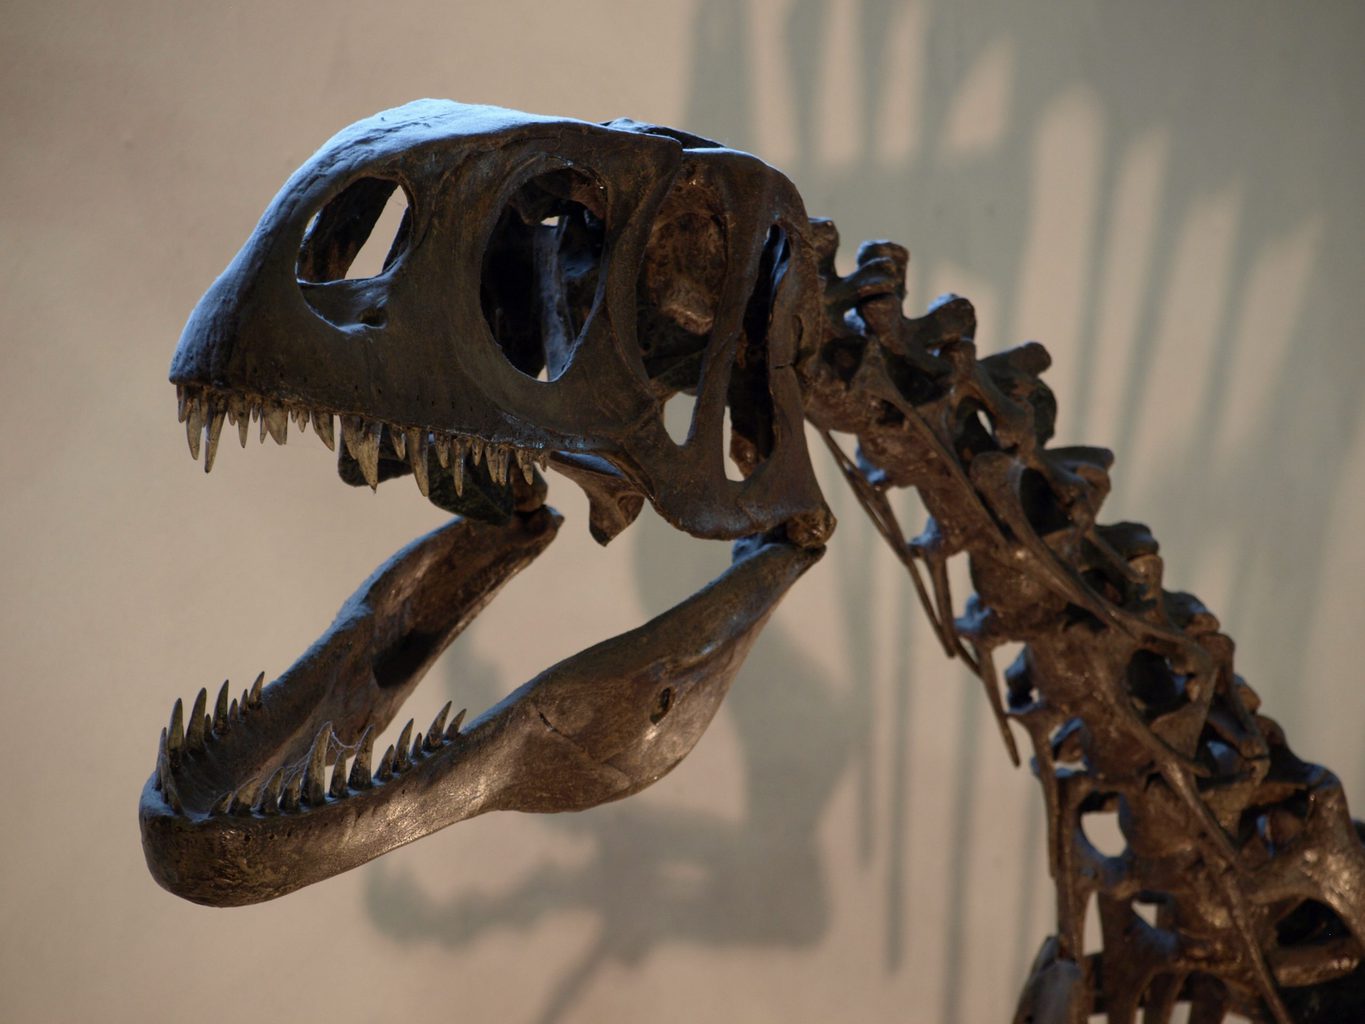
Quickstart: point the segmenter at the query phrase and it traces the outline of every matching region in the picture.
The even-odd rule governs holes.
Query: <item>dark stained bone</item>
[[[353,595],[326,634],[279,680],[265,688],[255,722],[190,754],[164,747],[157,772],[144,791],[140,813],[148,862],[157,881],[180,896],[210,905],[237,905],[271,899],[354,867],[438,829],[491,810],[576,811],[634,794],[663,777],[687,755],[710,723],[753,641],[786,590],[821,554],[780,541],[738,544],[733,568],[701,592],[640,628],[586,650],[549,669],[461,729],[464,712],[446,729],[447,706],[415,741],[410,721],[372,779],[367,769],[374,739],[441,651],[491,598],[499,585],[548,545],[559,518],[543,508],[508,527],[483,527],[458,519],[399,552]]]
[[[225,685],[210,716],[203,690],[186,720],[177,701],[141,805],[147,861],[162,885],[199,902],[233,904],[277,897],[484,809],[571,810],[632,794],[668,772],[697,742],[772,606],[816,556],[833,523],[815,487],[800,431],[803,404],[873,522],[911,574],[942,646],[980,676],[1015,761],[1014,721],[1030,736],[1047,809],[1058,931],[1044,941],[1020,1000],[1017,1023],[1166,1022],[1182,1002],[1201,1023],[1234,1011],[1260,1022],[1365,1020],[1365,847],[1334,776],[1295,757],[1232,664],[1233,644],[1196,597],[1164,590],[1157,543],[1140,523],[1100,524],[1112,455],[1094,447],[1048,448],[1056,412],[1040,344],[977,358],[971,304],[949,296],[917,320],[902,315],[906,250],[887,241],[864,244],[848,278],[834,271],[838,234],[828,221],[807,221],[791,183],[758,161],[681,132],[623,121],[600,126],[424,100],[359,123],[333,139],[289,181],[240,255],[194,311],[172,368],[192,451],[210,467],[224,420],[284,442],[291,417],[335,445],[333,416],[341,416],[340,475],[355,485],[413,473],[424,496],[462,518],[396,555],[346,606],[336,626],[278,682],[231,701]],[[377,759],[373,740],[432,660],[504,580],[542,550],[558,525],[533,464],[554,466],[588,493],[592,534],[604,543],[630,525],[647,499],[675,526],[703,537],[744,537],[721,580],[658,620],[551,668],[464,729],[443,710],[423,736],[412,725]],[[390,194],[401,187],[410,207],[377,277],[344,279]],[[931,517],[919,537],[906,539],[885,492],[905,485],[918,488]],[[697,397],[691,433],[680,446],[662,429],[662,405],[678,391]],[[1087,824],[1113,814],[1126,848],[1112,857],[1093,846]],[[949,590],[948,561],[966,554],[975,591],[959,609]],[[729,453],[745,479],[726,480],[721,418],[729,409]],[[1083,948],[1090,907],[1099,914],[1101,949]],[[996,652],[1008,642],[1024,650],[1001,674]],[[832,432],[857,435],[857,460],[845,455]]]
[[[993,707],[1028,731],[1049,817],[1048,847],[1057,894],[1058,933],[1044,942],[1020,1001],[1016,1022],[1081,1024],[1100,1012],[1111,1022],[1168,1021],[1178,1001],[1189,1002],[1193,1020],[1218,1021],[1229,1011],[1257,1020],[1341,1021],[1365,1019],[1365,848],[1334,776],[1293,756],[1278,725],[1258,714],[1259,699],[1232,669],[1233,643],[1193,595],[1164,591],[1156,541],[1141,524],[1099,524],[1112,456],[1101,448],[1048,448],[1056,405],[1039,376],[1050,360],[1037,343],[977,359],[970,305],[950,296],[917,321],[901,315],[905,251],[888,243],[868,243],[859,252],[857,270],[842,280],[831,269],[836,236],[831,225],[820,232],[830,331],[801,352],[799,366],[809,418],[821,428],[872,519],[915,576],[926,610],[950,655],[961,656],[981,678]],[[891,486],[915,486],[931,516],[923,534],[907,542],[884,495]],[[958,615],[948,590],[947,560],[966,552],[976,592]],[[1111,857],[1092,846],[1086,820],[1115,814],[1127,848]],[[1085,917],[1092,903],[1099,913],[1103,949],[1088,953],[1083,944]],[[1023,642],[1023,651],[1005,671],[1003,702],[994,652],[1008,642]],[[858,435],[858,463],[843,456],[828,431]],[[928,571],[930,589],[919,582],[919,564]],[[1153,908],[1154,925],[1139,910]]]
[[[239,255],[199,303],[186,328],[170,376],[205,404],[189,414],[192,438],[209,425],[211,453],[223,419],[259,411],[276,441],[285,437],[288,408],[340,419],[346,447],[368,482],[378,484],[382,435],[413,432],[420,447],[464,453],[475,467],[486,454],[498,487],[517,453],[539,460],[558,450],[604,457],[674,525],[698,536],[732,539],[785,524],[815,545],[833,528],[807,459],[792,355],[797,335],[817,330],[819,283],[804,240],[808,218],[791,182],[751,156],[631,121],[605,126],[438,101],[417,101],[354,125],[327,142],[286,184]],[[729,390],[759,373],[767,407],[748,404],[758,465],[741,483],[725,479],[722,422]],[[395,188],[407,195],[409,211],[381,274],[352,281],[344,277]],[[692,432],[685,444],[675,445],[662,424],[661,401],[681,389],[697,396]],[[694,282],[672,271],[683,265],[716,268]]]

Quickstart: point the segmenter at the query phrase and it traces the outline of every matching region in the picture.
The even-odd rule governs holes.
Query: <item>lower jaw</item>
[[[388,724],[433,662],[506,582],[546,547],[561,523],[558,514],[543,506],[499,526],[456,520],[405,547],[362,584],[324,635],[279,679],[220,719],[203,720],[194,737],[164,731],[157,771],[144,787],[140,810],[144,848],[151,873],[164,888],[195,902],[226,907],[268,900],[349,869],[433,831],[492,809],[576,810],[631,794],[667,773],[704,731],[753,639],[784,592],[821,554],[780,543],[752,542],[721,579],[655,621],[556,665],[460,731],[460,716],[447,728],[445,710],[425,736],[408,726],[399,742],[374,763],[369,743]],[[598,717],[616,715],[621,683],[671,676],[692,703],[675,711],[669,724],[686,723],[658,742],[667,763],[653,763],[636,752],[613,754],[557,730],[547,716],[581,701]],[[619,746],[630,747],[629,729]]]
[[[327,631],[277,680],[222,712],[199,718],[206,701],[203,692],[182,732],[180,702],[162,735],[157,769],[144,787],[139,814],[147,862],[155,879],[169,890],[197,902],[231,905],[271,898],[347,867],[336,865],[320,876],[293,850],[317,852],[313,834],[331,848],[356,848],[355,822],[384,816],[411,787],[415,768],[425,775],[469,745],[456,720],[446,729],[373,759],[368,744],[391,722],[433,662],[511,578],[551,543],[562,520],[552,509],[542,507],[499,526],[456,519],[406,546],[381,566],[348,599]],[[359,863],[407,840],[380,847],[361,842]],[[364,834],[380,834],[372,823]]]

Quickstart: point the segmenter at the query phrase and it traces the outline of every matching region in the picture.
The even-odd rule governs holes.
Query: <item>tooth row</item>
[[[208,689],[200,690],[186,720],[182,699],[177,699],[173,706],[168,727],[163,731],[158,761],[157,783],[158,789],[179,764],[183,756],[201,752],[211,740],[223,737],[254,711],[262,706],[264,675],[262,671],[248,690],[244,690],[240,699],[229,697],[229,681],[225,680],[220,689],[211,715],[208,711]]]
[[[229,683],[226,679],[221,687],[211,715],[207,712],[208,691],[201,688],[186,721],[183,702],[178,698],[173,706],[168,726],[161,730],[153,785],[175,812],[181,812],[183,807],[176,780],[176,773],[186,756],[194,756],[203,752],[210,741],[220,738],[262,706],[264,675],[262,671],[249,689],[244,690],[240,699],[229,699]]]
[[[512,466],[521,473],[528,484],[533,480],[533,465],[546,469],[549,452],[486,442],[477,437],[386,423],[350,414],[340,414],[342,440],[348,453],[358,463],[367,483],[374,489],[379,483],[379,456],[381,439],[386,433],[397,456],[408,461],[422,495],[429,494],[428,455],[433,449],[442,469],[451,469],[457,494],[463,494],[465,457],[470,457],[474,466],[485,460],[489,474],[499,487],[507,485]],[[286,444],[290,419],[302,433],[309,423],[330,450],[335,450],[334,412],[307,408],[302,404],[177,384],[178,418],[185,424],[191,456],[197,460],[203,447],[205,473],[212,469],[224,421],[236,426],[241,445],[245,448],[251,420],[258,420],[260,442],[268,435],[278,444]]]
[[[263,782],[257,779],[221,795],[210,809],[210,815],[272,815],[297,812],[305,806],[315,808],[383,783],[408,770],[433,753],[456,740],[467,711],[462,710],[446,725],[452,704],[448,701],[433,721],[425,736],[413,733],[414,720],[407,721],[396,746],[390,745],[371,774],[374,731],[368,727],[354,748],[347,747],[334,734],[331,721],[320,727],[304,761],[279,768]],[[155,780],[156,787],[176,813],[183,809],[174,777],[180,751],[188,741],[182,734],[180,747],[172,747],[172,737],[176,735],[183,704],[177,700],[169,729],[162,730]],[[202,690],[197,707],[206,697]],[[347,761],[353,752],[353,760],[348,769]]]

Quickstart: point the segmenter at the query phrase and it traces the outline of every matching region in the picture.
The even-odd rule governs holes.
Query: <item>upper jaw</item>
[[[369,118],[330,139],[280,190],[248,241],[192,312],[171,365],[173,383],[263,396],[269,399],[536,449],[611,451],[613,433],[651,412],[653,403],[629,327],[602,307],[632,296],[651,215],[681,159],[680,146],[673,139],[628,133],[582,122],[439,101],[420,101]],[[574,347],[574,359],[560,379],[545,381],[514,369],[486,319],[481,275],[501,213],[528,179],[571,172],[579,184],[575,196],[607,226],[601,244],[611,257]],[[369,226],[347,238],[346,221],[377,216],[383,197],[347,198],[371,182],[407,193],[409,221],[404,243],[383,271],[370,278],[347,279],[348,254],[365,242]],[[318,243],[311,226],[321,224],[332,209],[343,224]],[[577,392],[594,388],[612,397],[600,408],[576,399]],[[629,152],[612,142],[629,137]]]
[[[625,123],[602,125],[426,100],[369,118],[331,139],[286,183],[241,251],[195,307],[182,335],[169,376],[188,398],[191,446],[214,454],[224,423],[248,421],[257,406],[272,433],[283,434],[291,414],[330,429],[338,418],[361,480],[382,480],[385,436],[426,492],[426,466],[493,451],[491,507],[503,518],[509,505],[497,480],[558,455],[595,458],[674,526],[697,536],[732,540],[786,525],[815,547],[834,525],[809,466],[793,359],[795,339],[819,332],[818,280],[802,206],[790,182],[754,158],[685,136]],[[370,235],[387,191],[405,193],[409,211],[384,268],[370,278],[346,279],[351,260]],[[687,440],[674,442],[660,415],[664,398],[679,390],[697,397]],[[752,447],[743,480],[727,479],[725,414],[729,394],[757,394],[742,416],[731,411],[728,448]],[[675,266],[705,264],[719,269],[691,291],[655,287]],[[695,349],[657,366],[679,323]],[[437,501],[452,511],[477,515],[476,509]],[[516,331],[494,325],[519,318]],[[542,350],[525,363],[525,346]]]
[[[412,473],[422,494],[449,512],[478,515],[474,494],[464,501],[466,486],[480,488],[486,500],[495,501],[511,484],[535,485],[534,467],[546,468],[552,451],[489,441],[480,436],[434,429],[405,422],[384,420],[266,394],[190,383],[177,385],[178,416],[185,425],[191,455],[198,460],[202,451],[206,473],[212,469],[225,428],[234,428],[243,448],[256,422],[262,442],[267,435],[282,445],[292,424],[299,432],[311,427],[328,448],[339,452],[343,477],[354,483],[364,482],[373,488],[389,476]],[[511,506],[494,518],[504,522]]]

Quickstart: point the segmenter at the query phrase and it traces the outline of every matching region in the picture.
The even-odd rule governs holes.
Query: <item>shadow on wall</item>
[[[610,964],[637,964],[666,943],[713,947],[793,947],[816,943],[827,926],[828,897],[815,835],[832,788],[845,771],[855,741],[848,699],[836,697],[770,623],[743,670],[750,682],[780,681],[781,697],[775,700],[772,686],[736,684],[726,703],[743,759],[741,821],[694,811],[654,807],[640,800],[608,805],[583,814],[547,816],[541,820],[553,833],[588,841],[587,862],[580,867],[549,864],[523,877],[511,891],[490,895],[470,890],[444,902],[423,891],[411,875],[377,863],[367,873],[367,902],[374,923],[399,942],[431,941],[450,948],[472,943],[491,930],[527,929],[562,911],[588,912],[600,918],[595,938],[558,978],[537,1020],[546,1024],[561,1019],[600,969]],[[642,550],[668,538],[669,529],[652,515],[636,524]],[[461,667],[461,689],[468,695],[467,664]],[[672,583],[690,570],[674,564]]]
[[[793,177],[813,214],[835,216],[844,234],[847,262],[862,237],[892,237],[913,247],[910,309],[951,288],[977,302],[987,352],[1038,335],[1054,353],[1062,439],[1113,446],[1119,455],[1108,518],[1151,521],[1167,556],[1169,586],[1223,574],[1225,627],[1242,640],[1251,679],[1294,738],[1310,715],[1292,697],[1305,673],[1343,469],[1360,429],[1362,346],[1331,337],[1359,296],[1326,295],[1321,262],[1364,236],[1358,208],[1329,217],[1313,167],[1359,166],[1360,143],[1337,137],[1330,90],[1300,58],[1334,41],[1298,13],[1230,20],[1181,9],[1178,28],[1131,4],[1084,8],[1067,18],[1026,5],[793,0],[785,4],[704,0],[697,7],[685,128],[761,155]],[[744,821],[619,804],[550,824],[590,838],[594,853],[583,868],[544,867],[498,898],[472,893],[435,906],[411,878],[390,869],[369,871],[368,905],[381,931],[456,947],[571,907],[601,916],[597,939],[560,978],[539,1019],[560,1020],[604,963],[634,963],[665,941],[723,946],[790,947],[817,944],[827,929],[829,892],[815,834],[834,788],[852,772],[857,805],[857,857],[870,863],[875,841],[886,843],[884,961],[889,975],[905,963],[904,887],[910,788],[906,743],[912,695],[908,656],[897,651],[890,695],[872,693],[874,650],[912,639],[874,631],[868,565],[885,557],[843,491],[826,493],[841,522],[830,556],[838,562],[841,619],[820,624],[851,657],[847,686],[833,687],[770,624],[743,676],[781,681],[781,698],[741,679],[727,703],[741,744]],[[965,687],[954,706],[957,762],[945,767],[954,802],[941,1002],[933,1019],[962,1021],[970,844],[991,841],[971,827],[973,804],[990,781],[977,775],[976,693]],[[641,591],[694,574],[695,546],[648,517],[632,529]],[[1011,992],[1050,924],[1024,899],[1000,909],[999,926],[1018,936]],[[1024,876],[1046,887],[1039,812],[1021,842]],[[870,736],[877,702],[894,720],[884,764],[875,764]],[[1365,790],[1365,763],[1333,765],[1351,792]],[[914,617],[908,585],[893,594],[898,623]],[[1290,107],[1321,91],[1313,111]],[[874,800],[874,777],[888,789]]]

